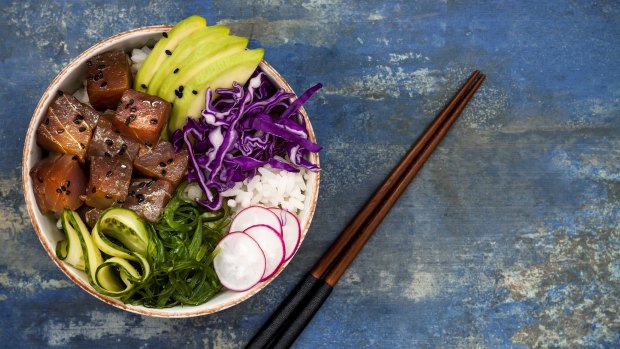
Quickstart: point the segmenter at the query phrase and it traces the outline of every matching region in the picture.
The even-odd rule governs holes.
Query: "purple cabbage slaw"
[[[189,154],[190,164],[187,177],[189,182],[198,182],[206,198],[197,202],[209,210],[217,210],[221,208],[223,200],[220,193],[233,187],[235,182],[240,182],[255,175],[258,168],[267,164],[274,168],[298,173],[300,166],[316,172],[319,168],[304,158],[307,153],[320,151],[321,147],[309,140],[304,117],[295,117],[299,108],[317,91],[323,86],[319,83],[313,86],[291,103],[289,99],[295,95],[275,88],[262,72],[256,72],[244,88],[234,81],[232,88],[215,90],[220,98],[215,100],[211,89],[207,90],[205,108],[200,119],[189,118],[183,128],[175,131],[172,136],[172,144],[177,152],[186,144]]]

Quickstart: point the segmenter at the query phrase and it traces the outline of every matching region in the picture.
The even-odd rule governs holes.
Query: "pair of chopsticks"
[[[287,348],[291,346],[330,294],[333,288],[411,181],[433,152],[484,80],[485,75],[476,70],[447,105],[438,115],[369,200],[314,266],[308,275],[304,278],[281,304],[272,316],[247,345],[245,349]]]

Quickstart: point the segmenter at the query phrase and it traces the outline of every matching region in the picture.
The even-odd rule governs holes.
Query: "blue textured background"
[[[0,342],[2,347],[123,348],[238,348],[246,342],[351,218],[465,77],[477,67],[489,78],[450,133],[388,217],[294,347],[301,348],[423,348],[620,347],[620,39],[620,7],[615,1],[356,1],[334,0],[292,1],[265,0],[243,1],[113,1],[3,2],[0,14],[0,150]],[[266,58],[299,92],[319,81],[326,87],[306,105],[320,143],[325,147],[320,156],[323,167],[320,197],[314,222],[301,250],[280,277],[252,299],[219,314],[189,319],[158,319],[129,314],[100,302],[73,285],[48,259],[36,237],[24,206],[20,180],[22,143],[34,107],[50,80],[77,54],[107,36],[139,26],[173,23],[191,14],[202,14],[211,23],[228,23],[235,34],[249,36],[253,47],[266,47]]]

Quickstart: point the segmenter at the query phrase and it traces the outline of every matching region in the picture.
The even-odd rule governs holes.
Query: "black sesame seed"
[[[66,187],[69,188],[71,183],[69,180],[67,181],[66,182]]]
[[[58,89],[57,93],[59,96],[63,96],[63,91],[59,90]]]
[[[40,176],[38,176],[37,179],[40,183],[43,183],[43,178]]]
[[[178,89],[181,93],[182,92],[184,91],[184,86],[182,85],[180,85]]]
[[[107,82],[105,81],[103,82],[102,82],[100,86],[102,87],[106,87],[107,86]]]
[[[126,200],[119,199],[115,201],[117,202],[115,203],[119,204],[123,204],[125,201]]]
[[[80,127],[79,127],[78,131],[81,132],[82,132],[86,131],[86,127],[82,126]]]
[[[137,194],[136,197],[138,201],[138,203],[142,203],[145,199],[144,195],[142,194]]]
[[[167,160],[167,164],[171,164],[173,161],[173,159],[171,158]]]
[[[140,182],[138,186],[140,187],[138,188],[145,188],[143,187],[147,184],[144,182]]]
[[[151,119],[150,122],[150,124],[157,124],[158,122],[158,120],[156,119]]]
[[[126,148],[127,150],[127,146],[124,142],[121,146],[121,149],[125,150]]]
[[[70,195],[71,193],[70,189],[69,191],[68,189],[65,193],[66,195]]]
[[[60,134],[64,133],[64,129],[57,129],[57,133]]]
[[[59,188],[57,188],[56,191],[58,193],[62,193],[62,190]]]
[[[141,87],[144,89],[148,88],[147,87],[147,85],[143,84],[141,84]]]
[[[109,194],[106,194],[105,197],[106,199],[110,199],[113,197]]]
[[[72,160],[78,160],[78,156],[76,155],[75,154],[72,158]]]
[[[127,103],[127,106],[129,106],[133,104],[134,103],[134,99],[129,99]]]
[[[93,61],[89,60],[86,62],[87,66],[92,66],[92,62]]]
[[[109,139],[107,139],[104,141],[106,145],[111,146],[114,144],[113,140]]]
[[[179,72],[179,68],[177,68],[172,72],[175,74]]]
[[[96,193],[97,190],[96,187],[93,187],[91,191],[91,193]]]
[[[66,187],[63,185],[62,184],[60,188],[61,190],[62,191],[66,191]]]
[[[134,195],[135,197],[136,192],[133,190],[129,192],[128,195],[133,197]]]
[[[168,56],[172,55],[172,52],[170,50],[165,50],[166,55],[170,55]]]
[[[164,177],[166,174],[166,170],[164,169],[165,170],[161,170],[161,173]]]
[[[137,108],[133,107],[130,109],[130,113],[131,112],[135,113],[137,110]]]
[[[84,120],[84,116],[80,114],[79,114],[77,115],[76,116],[76,120],[82,121]]]
[[[44,121],[45,126],[46,125],[49,125],[49,118],[46,118]]]
[[[163,32],[162,35],[164,38],[168,38],[168,36],[167,32]]]
[[[127,118],[124,123],[125,123],[126,127],[127,126],[129,125],[131,121],[130,118]]]
[[[135,114],[131,114],[130,116],[129,114],[129,119],[132,121],[136,119],[136,115]]]
[[[109,152],[105,152],[104,155],[106,157],[107,157],[111,158],[111,154]]]
[[[154,181],[158,180],[160,178],[157,176],[153,176],[150,178]]]
[[[99,66],[98,64],[98,69],[101,69],[99,70],[104,69],[105,69],[106,65],[105,67],[105,64],[100,64]]]
[[[154,181],[149,181],[148,183],[147,181],[146,187],[149,188],[153,185]]]
[[[199,93],[195,90],[194,90],[191,92],[195,95],[196,95]]]
[[[165,162],[161,162],[159,163],[160,167],[165,167],[166,165],[166,163]]]
[[[122,148],[117,152],[119,156],[121,156],[125,154],[125,150],[126,149]],[[122,166],[124,166],[123,164]]]
[[[110,170],[106,173],[106,177],[111,177],[113,173],[114,172]]]
[[[86,146],[82,143],[79,144],[81,149],[84,149],[85,147]]]

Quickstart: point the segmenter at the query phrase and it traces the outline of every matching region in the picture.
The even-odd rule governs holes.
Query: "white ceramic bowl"
[[[277,276],[279,272],[270,279],[245,292],[222,291],[209,301],[199,306],[180,306],[163,309],[155,309],[124,304],[120,300],[98,294],[89,283],[85,274],[60,261],[55,254],[56,243],[63,239],[64,235],[56,226],[56,219],[50,215],[42,215],[36,204],[29,172],[45,152],[36,144],[36,128],[45,116],[48,107],[58,90],[73,92],[80,88],[86,74],[86,61],[97,54],[114,49],[122,49],[129,52],[159,38],[163,32],[169,30],[171,26],[152,26],[132,30],[113,36],[100,42],[82,53],[60,72],[45,91],[34,112],[28,128],[23,152],[22,173],[23,188],[26,204],[35,230],[45,250],[57,266],[75,283],[90,294],[107,303],[124,310],[145,315],[161,317],[191,317],[213,313],[235,305],[249,298],[261,290]],[[302,242],[309,228],[315,209],[319,186],[319,172],[311,172],[307,187],[305,206],[299,216],[302,229]],[[275,69],[264,61],[259,66],[275,85],[289,92],[293,92],[291,88]],[[300,113],[306,120],[311,141],[316,142],[313,130],[305,110],[301,108]],[[310,160],[318,166],[319,162],[317,154],[312,154]],[[284,270],[285,264],[280,270]]]

